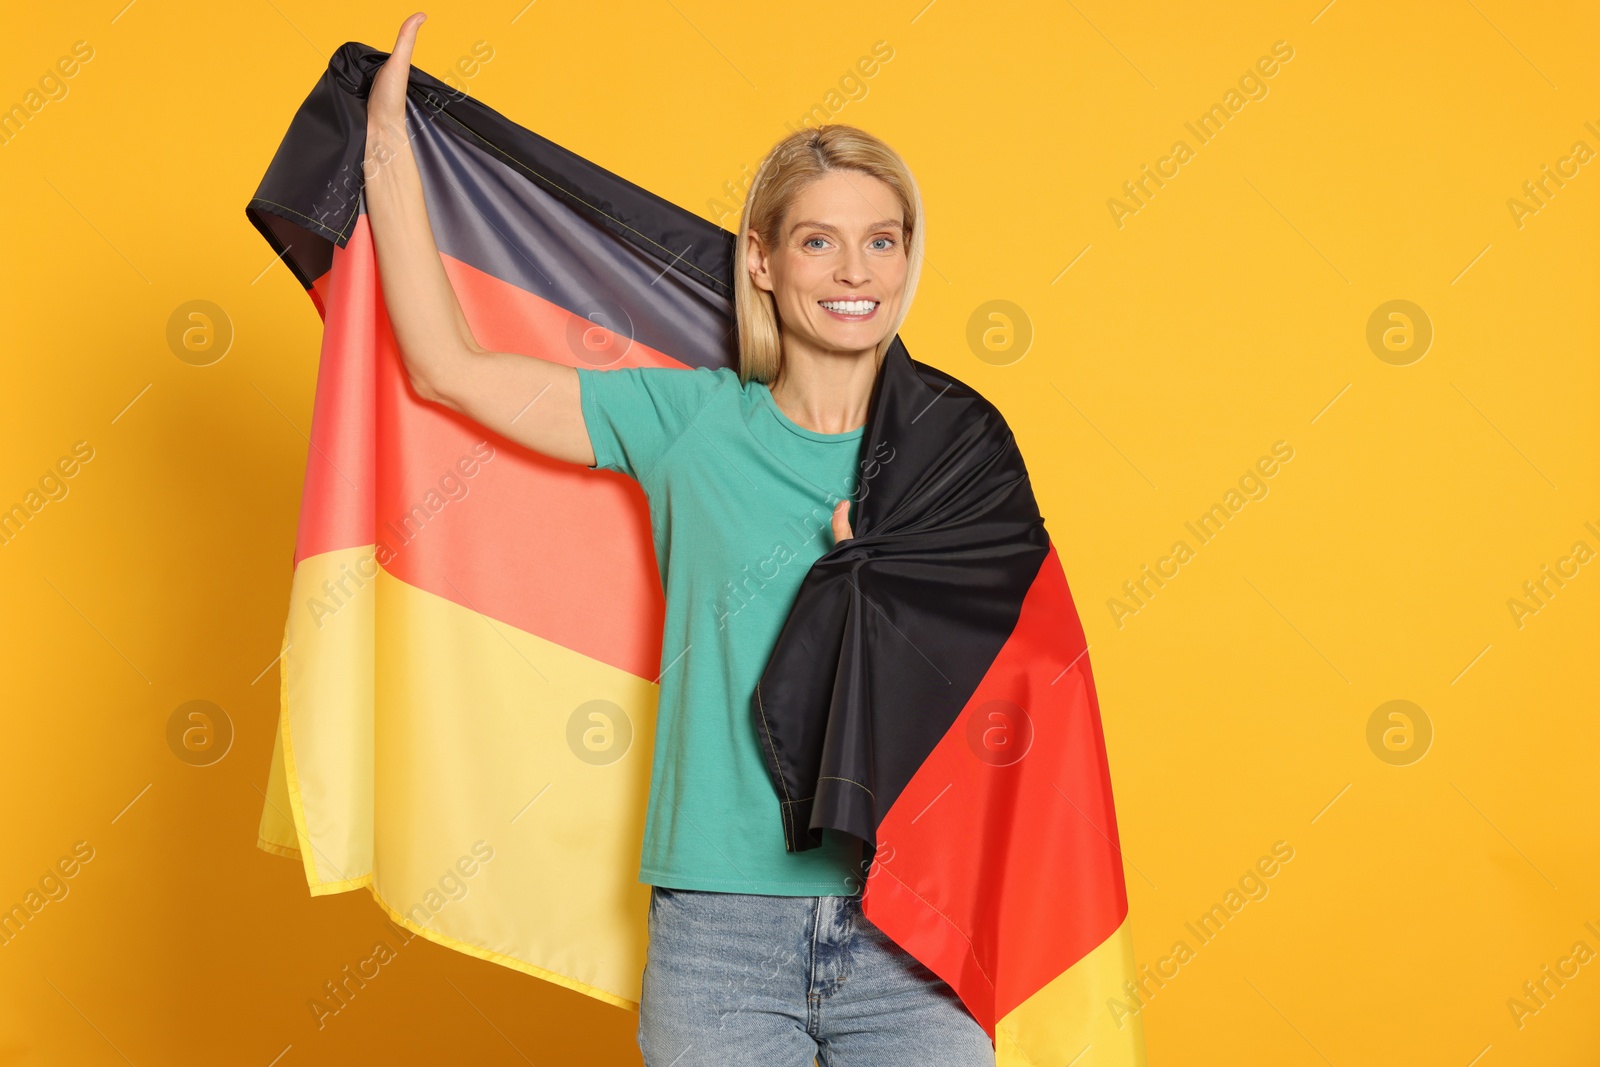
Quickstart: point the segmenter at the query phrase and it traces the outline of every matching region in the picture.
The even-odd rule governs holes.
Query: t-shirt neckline
[[[785,429],[805,439],[824,442],[844,442],[861,438],[865,430],[865,424],[852,430],[836,433],[819,432],[799,425],[783,412],[771,394],[765,382],[756,382],[764,405]]]

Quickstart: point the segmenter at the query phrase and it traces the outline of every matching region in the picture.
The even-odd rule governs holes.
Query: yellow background
[[[1016,430],[1088,632],[1111,757],[1139,963],[1156,963],[1181,939],[1195,952],[1143,1007],[1151,1064],[1577,1065],[1600,1058],[1600,962],[1589,962],[1520,1027],[1507,1004],[1581,942],[1600,953],[1594,680],[1600,564],[1590,562],[1520,628],[1506,603],[1581,540],[1598,551],[1596,303],[1600,162],[1590,161],[1520,227],[1507,203],[1581,141],[1600,152],[1595,8],[1576,3],[1287,4],[935,4],[533,3],[430,9],[415,63],[438,77],[482,40],[494,54],[460,85],[518,122],[703,215],[814,104],[887,138],[915,170],[929,211],[927,265],[904,335],[911,354],[965,379],[999,404]],[[239,5],[112,3],[19,8],[0,37],[0,104],[17,103],[78,39],[95,54],[0,152],[6,338],[0,504],[8,508],[81,439],[95,455],[1,553],[7,835],[0,861],[0,906],[18,901],[81,840],[95,855],[0,955],[0,1064],[469,1062],[636,1063],[633,1014],[417,939],[320,1031],[306,1002],[395,931],[365,893],[310,899],[300,865],[254,846],[278,706],[276,677],[321,329],[310,302],[242,214],[292,115],[339,44],[352,38],[387,50],[408,7],[277,0]],[[222,761],[197,768],[175,758],[165,734],[174,708],[198,698],[225,708],[236,736]],[[172,310],[195,298],[221,305],[236,335],[210,367],[180,361],[165,338]],[[1031,349],[1005,366],[981,361],[966,344],[970,316],[988,300],[1012,301],[1033,326]],[[1396,298],[1421,307],[1435,335],[1420,361],[1391,366],[1366,344],[1368,317]],[[1368,746],[1368,720],[1388,700],[1415,702],[1434,732],[1424,758],[1397,767]],[[1295,454],[1209,545],[1184,530],[1281,439]],[[1294,53],[1208,145],[1186,129],[1281,40]],[[1294,854],[1208,945],[1187,930],[1281,840]],[[1158,594],[1119,626],[1106,602],[1183,538],[1197,551]],[[1120,228],[1107,204],[1181,138],[1195,156]],[[828,95],[880,39],[894,52],[854,98]]]

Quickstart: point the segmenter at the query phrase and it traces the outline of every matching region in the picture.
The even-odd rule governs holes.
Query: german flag
[[[257,844],[301,861],[313,895],[365,888],[405,930],[629,1009],[639,1005],[650,888],[637,881],[652,745],[664,608],[643,491],[623,475],[585,470],[520,448],[410,390],[385,311],[362,194],[367,88],[388,54],[354,42],[343,44],[296,115],[245,213],[310,295],[325,324],[281,662],[280,717]],[[781,831],[791,852],[817,846],[824,831],[859,835],[870,849],[866,917],[951,985],[995,1041],[998,1065],[1144,1064],[1141,1021],[1126,1011],[1135,974],[1110,778],[1084,634],[1012,434],[997,410],[964,383],[911,358],[897,337],[874,384],[863,454],[895,459],[865,471],[854,533],[811,566],[752,702],[752,718],[785,812]],[[408,88],[407,125],[443,264],[477,340],[486,347],[590,367],[737,368],[731,233],[562,148],[413,67]]]
[[[780,798],[788,850],[816,848],[824,830],[858,835],[873,852],[862,905],[867,918],[951,985],[995,1040],[1001,1063],[1067,1063],[1089,1048],[1085,1063],[1143,1063],[1142,1031],[1115,1006],[1133,972],[1126,899],[1107,762],[1085,638],[1057,553],[1043,524],[1015,438],[997,409],[961,381],[909,358],[898,342],[885,356],[869,410],[863,454],[880,461],[867,467],[853,535],[817,559],[807,573],[757,689],[757,732]]]

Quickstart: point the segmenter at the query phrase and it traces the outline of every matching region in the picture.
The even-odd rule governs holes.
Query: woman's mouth
[[[842,321],[853,322],[865,321],[873,316],[880,305],[880,301],[869,299],[860,299],[856,300],[829,300],[819,301],[819,305],[832,316]]]

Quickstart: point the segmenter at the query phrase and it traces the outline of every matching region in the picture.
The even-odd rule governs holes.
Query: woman
[[[665,581],[666,615],[654,755],[640,876],[652,889],[638,1041],[647,1064],[874,1064],[993,1064],[992,1042],[946,983],[872,927],[861,912],[862,842],[832,833],[821,847],[790,854],[782,838],[779,803],[752,725],[751,698],[807,567],[851,531],[849,502],[861,489],[861,444],[875,377],[915,290],[923,224],[915,184],[899,157],[876,137],[846,126],[801,131],[775,146],[749,191],[735,259],[741,369],[629,368],[605,371],[479,347],[439,260],[405,126],[403,101],[420,13],[407,18],[369,96],[365,195],[385,301],[407,374],[418,396],[461,413],[511,441],[560,460],[625,473],[645,489]]]

